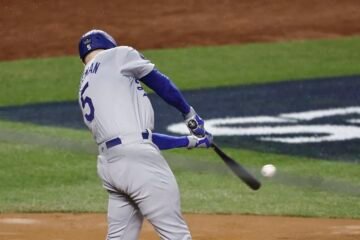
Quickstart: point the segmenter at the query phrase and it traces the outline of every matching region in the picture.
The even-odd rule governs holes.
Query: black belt
[[[109,149],[115,146],[122,144],[121,138],[117,137],[115,138],[114,138],[105,142],[105,144],[107,148],[108,149]],[[142,133],[142,137],[144,140],[149,138],[149,132],[146,130],[147,131]]]

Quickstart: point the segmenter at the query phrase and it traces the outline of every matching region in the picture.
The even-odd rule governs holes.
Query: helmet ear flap
[[[107,33],[101,30],[91,30],[83,35],[80,40],[79,43],[79,54],[80,58],[84,61],[85,56],[88,54],[92,51],[98,49],[108,49],[116,47],[117,45],[116,41]]]

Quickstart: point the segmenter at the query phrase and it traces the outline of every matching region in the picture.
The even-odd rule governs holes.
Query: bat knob
[[[188,121],[188,128],[191,129],[196,129],[198,126],[198,124],[196,120],[192,119]]]

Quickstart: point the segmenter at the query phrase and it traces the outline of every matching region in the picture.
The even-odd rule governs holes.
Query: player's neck
[[[95,50],[91,52],[85,57],[84,62],[85,65],[89,62],[100,52],[105,51],[102,49],[99,49]]]

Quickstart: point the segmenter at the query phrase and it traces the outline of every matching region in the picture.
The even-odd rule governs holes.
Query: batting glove
[[[184,117],[186,126],[187,126],[191,133],[192,134],[198,137],[202,137],[206,135],[206,132],[204,128],[204,121],[195,111],[191,106],[190,108],[190,112],[186,115]]]
[[[211,147],[212,141],[213,141],[213,137],[211,134],[207,133],[206,134],[205,136],[200,138],[193,135],[187,136],[189,143],[187,147],[188,149],[197,148],[207,148]]]

